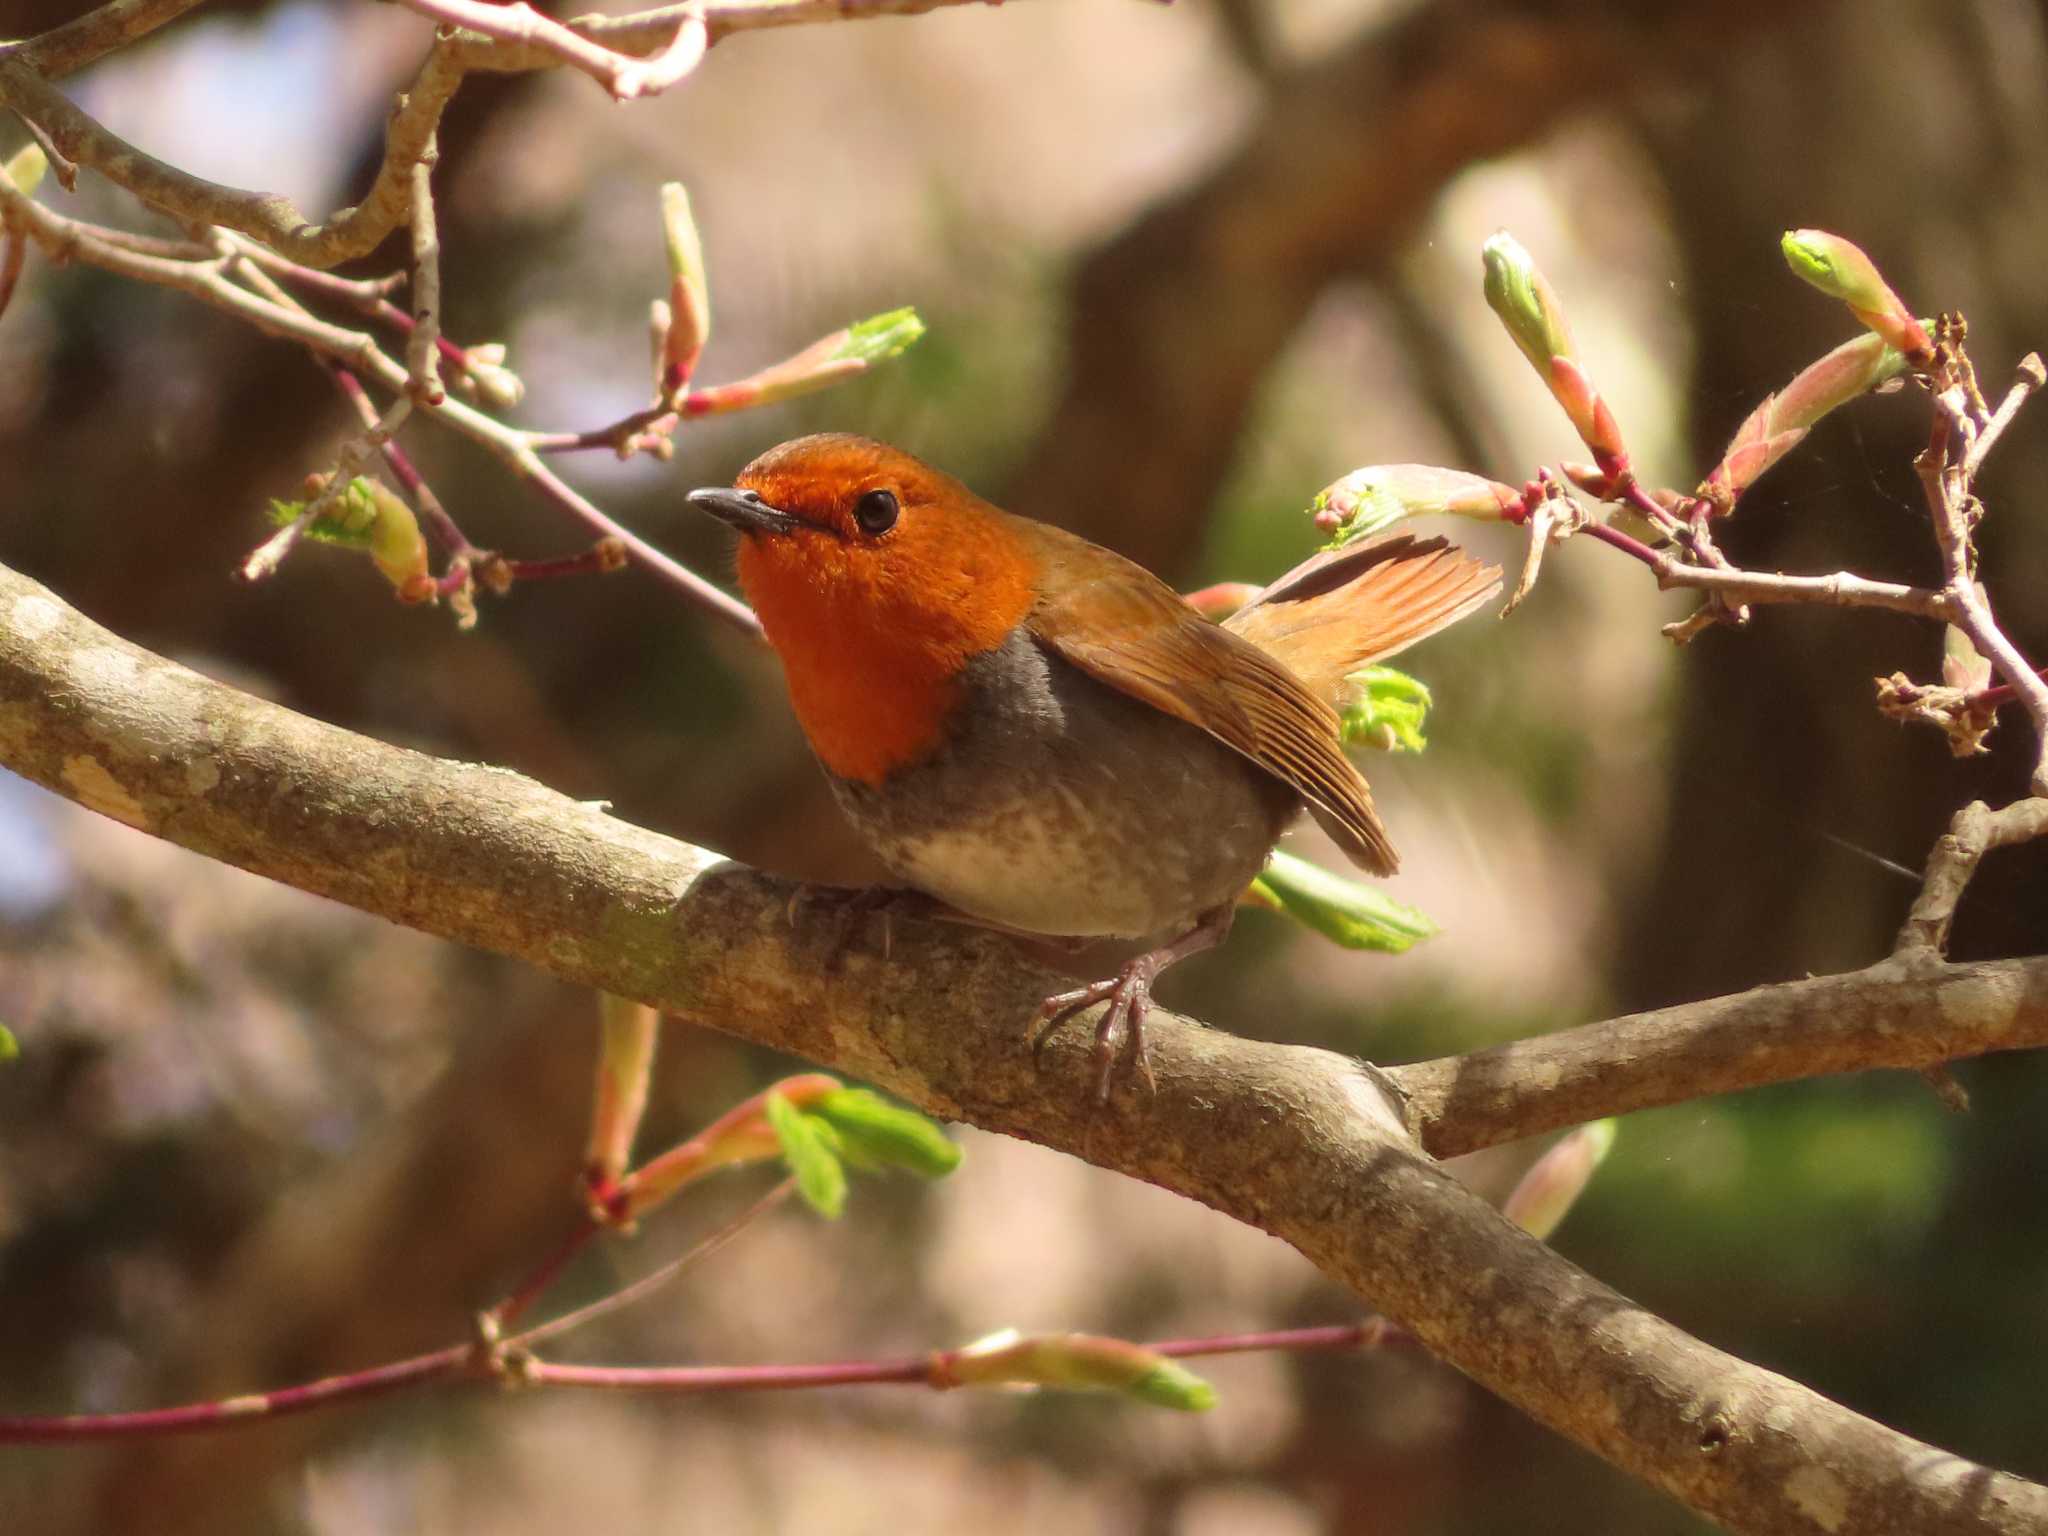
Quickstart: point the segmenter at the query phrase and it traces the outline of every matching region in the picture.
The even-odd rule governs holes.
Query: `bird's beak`
[[[743,534],[787,534],[804,525],[801,520],[772,507],[755,491],[726,487],[696,489],[686,496],[689,503],[727,523]]]

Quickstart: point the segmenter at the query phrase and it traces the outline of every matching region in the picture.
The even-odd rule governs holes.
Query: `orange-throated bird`
[[[1045,999],[1041,1019],[1109,1000],[1096,1032],[1098,1096],[1105,1096],[1123,1028],[1142,1068],[1150,984],[1166,966],[1217,943],[1281,832],[1303,806],[1357,865],[1386,876],[1397,862],[1364,780],[1342,750],[1336,701],[1348,674],[1454,621],[1498,590],[1499,571],[1439,541],[1400,536],[1313,557],[1219,626],[1138,565],[1062,529],[1006,513],[903,451],[852,435],[826,434],[786,442],[751,462],[732,488],[695,490],[688,500],[739,530],[738,577],[784,667],[794,709],[844,811],[896,878],[985,924],[1033,935],[1165,939],[1108,979]]]

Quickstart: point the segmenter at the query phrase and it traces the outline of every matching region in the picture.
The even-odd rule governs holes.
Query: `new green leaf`
[[[1398,954],[1441,931],[1426,915],[1387,896],[1381,889],[1348,879],[1286,853],[1275,851],[1248,893],[1254,901],[1280,911],[1344,947]]]
[[[836,1131],[846,1154],[853,1159],[881,1166],[901,1168],[925,1178],[942,1178],[957,1169],[962,1153],[930,1119],[912,1110],[889,1103],[868,1089],[844,1089],[823,1096],[810,1106],[810,1111]]]
[[[777,1093],[767,1094],[763,1101],[764,1115],[777,1138],[784,1160],[795,1179],[798,1192],[815,1211],[829,1219],[837,1219],[843,1212],[847,1191],[847,1180],[844,1166],[828,1139],[830,1132]]]

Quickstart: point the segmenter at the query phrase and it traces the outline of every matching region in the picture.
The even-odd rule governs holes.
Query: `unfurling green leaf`
[[[1341,712],[1343,738],[1347,743],[1362,744],[1384,750],[1420,753],[1427,747],[1423,729],[1432,698],[1428,687],[1419,680],[1390,666],[1374,665],[1349,675],[1346,681],[1354,693]]]
[[[1781,240],[1781,249],[1793,273],[1826,295],[1860,309],[1877,309],[1885,306],[1892,292],[1869,256],[1849,240],[1826,231],[1811,229],[1786,231]]]
[[[1484,297],[1569,418],[1582,441],[1594,452],[1602,476],[1623,476],[1630,472],[1626,444],[1612,412],[1574,356],[1574,344],[1561,303],[1526,249],[1504,230],[1487,240],[1482,248]]]
[[[851,1159],[881,1166],[900,1168],[926,1178],[942,1178],[958,1168],[962,1154],[933,1121],[915,1111],[890,1103],[866,1089],[841,1089],[821,1097],[810,1106],[811,1113],[836,1130],[845,1153]]]
[[[1572,356],[1574,348],[1570,330],[1560,303],[1528,251],[1504,229],[1491,236],[1482,246],[1483,290],[1486,301],[1534,368],[1547,378],[1552,359]]]
[[[780,1094],[771,1092],[763,1098],[763,1114],[776,1135],[785,1162],[796,1180],[798,1192],[813,1209],[829,1219],[837,1219],[843,1212],[847,1191],[847,1181],[843,1163],[828,1139],[828,1131],[814,1118],[801,1112]]]
[[[924,335],[926,327],[913,307],[904,307],[867,318],[848,328],[837,348],[830,355],[832,361],[852,360],[871,363],[895,357],[915,343]]]
[[[1173,1360],[1162,1358],[1157,1366],[1124,1389],[1128,1395],[1154,1406],[1189,1412],[1207,1412],[1216,1405],[1217,1391],[1208,1381]]]
[[[953,1386],[1047,1386],[1075,1390],[1113,1391],[1156,1406],[1199,1412],[1213,1407],[1217,1398],[1213,1386],[1173,1360],[1125,1340],[1077,1333],[1024,1336],[1009,1328],[947,1355],[944,1369]]]
[[[682,415],[692,417],[750,409],[799,397],[858,375],[904,351],[924,334],[925,326],[913,308],[905,308],[874,316],[824,337],[790,357],[733,383],[689,390],[676,404]]]
[[[1252,902],[1277,910],[1346,948],[1398,954],[1441,931],[1426,915],[1387,896],[1381,889],[1340,876],[1292,855],[1276,850],[1247,893]]]
[[[403,595],[411,595],[409,589],[428,579],[427,549],[411,507],[397,493],[373,478],[358,476],[349,482],[325,512],[310,524],[305,535],[313,540],[367,552],[387,580]],[[292,524],[303,514],[310,502],[271,500],[270,515],[279,526]]]
[[[1513,488],[1469,472],[1422,464],[1371,465],[1351,472],[1320,491],[1309,509],[1319,528],[1334,534],[1328,547],[1335,548],[1380,531],[1405,518],[1445,514],[1492,521],[1521,519],[1524,498]]]
[[[17,1039],[6,1026],[0,1024],[0,1063],[10,1062],[18,1058],[20,1051]]]
[[[1932,342],[1922,321],[1915,317],[1883,277],[1873,260],[1855,243],[1825,230],[1805,229],[1785,232],[1780,247],[1793,272],[1818,290],[1847,304],[1858,320],[1911,360],[1926,361],[1932,357]]]

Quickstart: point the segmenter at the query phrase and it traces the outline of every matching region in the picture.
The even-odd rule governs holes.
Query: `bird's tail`
[[[1350,674],[1448,626],[1497,594],[1501,586],[1501,569],[1465,553],[1444,539],[1400,534],[1317,554],[1274,582],[1257,599],[1227,619],[1224,626],[1278,658],[1320,697],[1335,702]]]

